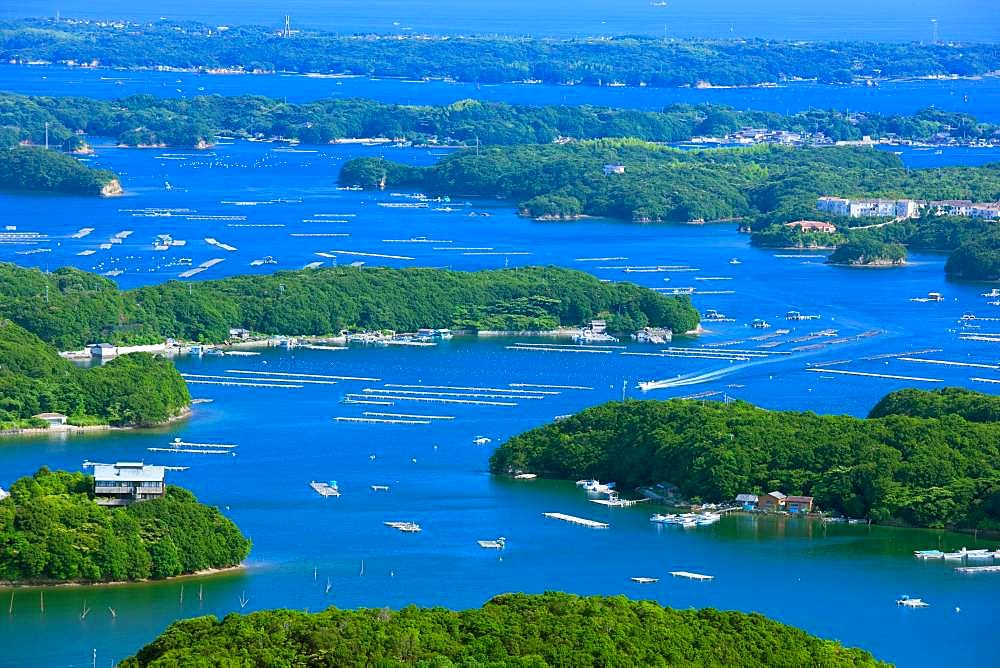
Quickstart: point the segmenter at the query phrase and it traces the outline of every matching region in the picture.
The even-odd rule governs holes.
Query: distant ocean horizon
[[[53,16],[58,12],[64,18],[155,20],[162,18],[234,25],[255,24],[279,26],[287,13],[294,27],[352,33],[508,34],[563,37],[608,36],[635,34],[685,38],[758,38],[804,40],[930,41],[935,34],[932,19],[936,19],[938,38],[944,41],[995,42],[1000,38],[1000,3],[977,0],[886,0],[874,4],[864,0],[840,0],[836,2],[804,3],[799,0],[665,0],[480,0],[472,3],[453,0],[288,0],[278,3],[236,0],[217,0],[213,2],[106,0],[97,4],[86,0],[23,0],[0,7],[1,18]]]

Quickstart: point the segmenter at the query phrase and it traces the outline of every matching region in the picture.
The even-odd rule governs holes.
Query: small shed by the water
[[[59,426],[67,424],[67,416],[63,414],[54,412],[45,412],[34,415],[33,418],[39,419],[45,421],[50,426]]]
[[[807,513],[811,512],[813,508],[814,498],[810,496],[788,495],[784,500],[785,509],[790,513]]]
[[[736,495],[736,502],[740,504],[744,510],[752,510],[758,505],[758,496],[754,494],[744,493]]]

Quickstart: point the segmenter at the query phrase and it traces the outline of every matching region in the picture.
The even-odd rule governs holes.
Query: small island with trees
[[[58,151],[28,146],[5,147],[0,143],[0,190],[54,193],[72,195],[114,196],[122,194],[121,184],[116,174],[109,171],[90,168],[71,156]]]
[[[179,487],[167,486],[161,497],[132,502],[122,507],[103,505],[95,494],[95,481],[92,475],[42,469],[33,475],[19,479],[11,485],[9,496],[0,501],[0,586],[23,585],[87,584],[145,581],[236,567],[247,557],[251,544],[235,525],[215,508],[200,504],[191,492]]]
[[[124,668],[138,668],[197,664],[250,666],[268,664],[350,666],[639,666],[672,665],[726,666],[771,666],[775,668],[886,666],[865,651],[820,638],[756,614],[703,609],[672,610],[652,601],[635,601],[622,596],[581,596],[551,591],[544,594],[501,594],[480,608],[456,611],[440,607],[424,608],[342,610],[332,607],[316,614],[286,609],[227,615],[222,621],[209,616],[174,622],[159,637],[120,664]]]
[[[707,502],[733,501],[738,493],[763,493],[773,489],[811,496],[822,510],[877,522],[915,526],[1000,530],[1000,428],[996,397],[950,387],[936,392],[905,390],[882,399],[866,420],[844,415],[819,415],[810,412],[768,411],[744,402],[630,400],[601,405],[511,438],[491,456],[491,471],[497,474],[528,472],[559,479],[597,478],[615,480],[621,490],[661,483],[674,484],[685,498]]]

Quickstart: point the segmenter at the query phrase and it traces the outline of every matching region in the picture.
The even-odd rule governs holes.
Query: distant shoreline
[[[163,421],[154,424],[144,425],[114,426],[109,424],[87,425],[62,425],[43,427],[32,427],[4,430],[0,430],[0,439],[23,436],[42,436],[58,434],[74,434],[90,432],[117,431],[135,431],[163,427],[190,417],[193,413],[189,404],[177,414]]]
[[[66,581],[40,581],[31,583],[16,581],[0,581],[0,590],[35,589],[49,589],[83,587],[116,587],[140,584],[149,584],[201,577],[206,577],[245,570],[247,570],[247,566],[241,563],[235,566],[220,568],[211,568],[160,579],[148,579],[104,582],[76,580]]]

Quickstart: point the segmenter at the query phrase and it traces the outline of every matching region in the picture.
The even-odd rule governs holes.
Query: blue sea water
[[[508,348],[535,339],[457,339],[433,348],[266,351],[256,358],[178,358],[182,373],[215,376],[243,370],[378,378],[281,389],[191,384],[193,396],[210,399],[187,421],[154,431],[4,441],[0,446],[0,487],[42,466],[78,470],[83,461],[142,460],[192,467],[170,477],[234,519],[255,541],[247,571],[209,578],[123,587],[48,590],[42,615],[37,590],[14,591],[12,615],[0,614],[0,665],[90,665],[94,649],[102,666],[129,655],[177,618],[202,615],[254,609],[424,605],[476,606],[498,592],[557,589],[582,593],[619,593],[669,604],[757,611],[906,666],[962,662],[994,665],[993,614],[1000,578],[957,575],[947,563],[920,563],[909,555],[917,548],[996,547],[988,541],[940,532],[739,517],[684,533],[649,524],[650,507],[609,510],[593,504],[570,482],[505,480],[486,474],[490,451],[503,439],[578,409],[621,397],[624,380],[629,397],[729,396],[772,408],[864,415],[883,394],[903,387],[961,385],[992,392],[996,369],[904,361],[901,357],[994,365],[997,343],[967,339],[967,335],[1000,333],[1000,309],[980,294],[991,286],[946,281],[940,255],[914,253],[907,268],[853,271],[824,265],[821,252],[790,253],[755,249],[732,226],[634,225],[600,219],[561,225],[524,220],[504,201],[464,200],[413,209],[378,206],[411,201],[404,194],[345,192],[334,187],[341,162],[366,153],[427,165],[442,151],[347,146],[305,147],[290,153],[273,144],[235,142],[207,151],[118,149],[105,144],[87,162],[121,172],[127,196],[109,200],[0,194],[0,222],[49,236],[35,245],[0,244],[0,260],[50,269],[68,264],[95,271],[125,270],[113,279],[126,288],[178,278],[180,258],[225,260],[197,278],[303,267],[334,251],[399,256],[392,258],[333,253],[337,261],[468,269],[553,263],[652,287],[695,287],[694,305],[724,311],[734,322],[708,324],[705,335],[676,345],[757,349],[761,332],[746,325],[756,317],[788,330],[773,351],[795,352],[747,362],[630,355],[658,348],[633,344],[599,353],[557,353]],[[398,401],[387,408],[340,404],[342,395],[394,384],[505,388],[512,383],[586,386],[502,407]],[[983,82],[913,83],[913,89],[805,88],[783,105],[811,95],[853,108],[866,99],[879,110],[907,111],[931,100],[954,99],[948,86],[984,86],[965,103],[982,118],[996,113],[997,83]],[[156,76],[118,86],[105,73],[0,68],[0,88],[42,93],[168,90]],[[323,95],[337,83],[296,77],[212,78],[170,74],[185,94],[223,84],[302,99]],[[546,94],[627,106],[660,106],[651,92],[506,86],[492,89],[499,98],[538,102]],[[348,80],[354,95],[406,101],[471,90],[432,84]],[[989,149],[946,149],[941,153],[905,149],[902,158],[913,167],[980,163],[994,158]],[[335,416],[361,417],[363,410],[453,416],[429,425],[360,425],[334,422]],[[175,439],[239,444],[235,458],[148,452]],[[789,341],[829,327],[850,340],[805,352]],[[608,521],[609,530],[590,530],[545,519],[550,510]],[[337,479],[345,495],[323,500],[309,489],[308,481]],[[933,607],[904,611],[893,603],[902,593],[924,597]],[[401,535],[381,523],[413,519],[425,528],[419,535]],[[711,573],[716,580],[700,584],[668,577],[672,569]],[[476,539],[509,538],[503,556],[478,548]],[[165,232],[187,244],[154,252],[152,238]],[[672,378],[676,386],[642,394],[635,383]],[[683,265],[693,271],[633,272],[626,266]],[[818,321],[787,322],[783,315],[791,309],[822,315]],[[754,108],[768,89],[731,93]],[[134,233],[108,250],[98,247],[123,229]],[[945,294],[943,303],[911,302],[931,290]],[[628,581],[633,576],[661,577],[661,582],[643,588]],[[913,380],[837,374],[840,370],[909,377]],[[207,236],[238,249],[226,252],[203,241]],[[69,236],[85,226],[95,230],[79,240]],[[271,255],[278,265],[249,265]],[[493,439],[485,447],[472,444],[479,435]],[[960,321],[969,312],[983,320]]]
[[[886,81],[876,88],[862,85],[830,86],[807,81],[760,88],[660,88],[553,86],[525,84],[482,85],[439,81],[406,81],[397,79],[329,78],[287,74],[265,75],[219,75],[190,73],[68,68],[59,66],[14,66],[0,64],[0,87],[2,91],[34,95],[83,96],[106,99],[138,94],[187,98],[203,95],[264,95],[298,103],[324,98],[368,98],[396,104],[444,105],[466,99],[536,105],[589,105],[656,110],[675,103],[716,103],[744,109],[789,113],[810,109],[835,109],[893,114],[910,114],[930,106],[949,111],[971,113],[984,122],[1000,123],[1000,78]]]

